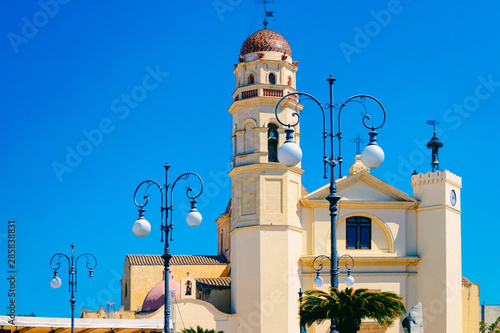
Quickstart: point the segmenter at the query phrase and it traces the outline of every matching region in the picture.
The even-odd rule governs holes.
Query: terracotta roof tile
[[[203,289],[229,289],[231,286],[231,278],[229,277],[217,277],[215,278],[196,278],[197,283],[197,287]]]
[[[303,198],[307,196],[308,192],[304,186],[305,185],[301,184],[301,198]]]
[[[171,261],[170,260],[171,265],[223,265],[229,263],[225,257],[221,255],[173,255]],[[131,265],[164,265],[161,255],[127,255],[126,259],[128,259]]]
[[[254,33],[247,38],[241,47],[240,54],[243,55],[250,53],[262,51],[273,51],[282,53],[284,52],[292,58],[292,51],[290,45],[284,37],[278,33],[269,29],[265,28]]]

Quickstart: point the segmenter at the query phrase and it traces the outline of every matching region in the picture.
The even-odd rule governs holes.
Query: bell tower
[[[231,273],[231,296],[232,312],[238,315],[238,332],[298,332],[298,310],[297,295],[300,285],[298,261],[302,252],[302,229],[298,212],[298,203],[301,191],[301,175],[303,171],[300,166],[286,167],[279,163],[276,150],[285,140],[285,133],[275,116],[275,108],[279,100],[288,93],[295,92],[297,66],[298,62],[292,61],[292,51],[287,41],[279,34],[265,27],[250,36],[244,42],[239,55],[239,63],[233,66],[236,77],[236,89],[232,96],[233,102],[229,109],[233,122],[233,152],[232,169],[229,174],[232,180]],[[282,111],[284,119],[291,117],[296,105],[296,100],[289,100]],[[299,144],[299,132],[297,128],[295,139]]]
[[[419,297],[418,301],[422,302],[424,325],[427,333],[447,333],[462,332],[462,282],[461,259],[461,192],[461,177],[453,174],[447,170],[437,171],[415,174],[412,177],[413,197],[420,201],[417,211],[417,255],[422,258],[417,267],[416,287]]]

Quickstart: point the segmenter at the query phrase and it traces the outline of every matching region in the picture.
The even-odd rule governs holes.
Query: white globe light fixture
[[[377,132],[373,131],[369,133],[370,137],[370,141],[368,145],[363,149],[361,156],[361,160],[364,165],[369,168],[373,169],[377,168],[383,163],[385,155],[381,147],[377,144],[376,139]]]
[[[62,284],[62,283],[61,279],[57,276],[57,272],[54,272],[54,276],[50,281],[50,286],[55,289],[59,288]]]
[[[200,225],[202,221],[202,216],[196,208],[196,201],[195,200],[191,201],[191,209],[186,218],[187,224],[193,227],[196,227]]]
[[[347,287],[352,287],[354,285],[355,281],[356,280],[352,277],[351,272],[352,271],[348,270],[348,274],[344,281],[344,282]]]
[[[317,276],[316,277],[313,281],[314,286],[319,288],[319,287],[323,286],[323,282],[324,282],[322,278],[321,278],[319,274],[321,273],[317,272]]]
[[[297,145],[293,139],[294,130],[289,128],[285,130],[286,136],[286,141],[280,147],[278,150],[278,159],[280,163],[288,167],[291,167],[296,165],[301,161],[302,157],[302,152],[301,148]]]
[[[133,225],[132,229],[134,234],[139,237],[143,237],[147,236],[150,232],[151,230],[151,226],[149,222],[144,218],[144,212],[145,210],[141,208],[140,210],[139,208],[139,217],[135,222]]]

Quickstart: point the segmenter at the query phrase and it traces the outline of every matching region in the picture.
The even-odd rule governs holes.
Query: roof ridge
[[[229,263],[225,256],[221,255],[172,255],[171,264],[174,265],[220,265]],[[157,254],[140,254],[136,255],[132,254],[126,255],[126,257],[131,265],[163,265],[164,263],[161,255]]]

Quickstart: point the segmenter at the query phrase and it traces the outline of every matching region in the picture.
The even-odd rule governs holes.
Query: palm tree
[[[216,331],[213,329],[204,329],[199,326],[195,329],[191,327],[192,328],[184,329],[180,332],[182,333],[225,333],[222,331]]]
[[[336,330],[341,333],[356,333],[360,328],[362,319],[366,318],[375,319],[381,325],[385,325],[390,326],[396,318],[403,316],[405,312],[405,307],[401,296],[391,292],[368,292],[368,289],[357,289],[347,288],[343,291],[330,287],[330,293],[318,290],[310,290],[305,292],[300,305],[300,321],[301,325],[311,325],[314,323],[320,324],[327,319],[335,319],[336,323]]]

